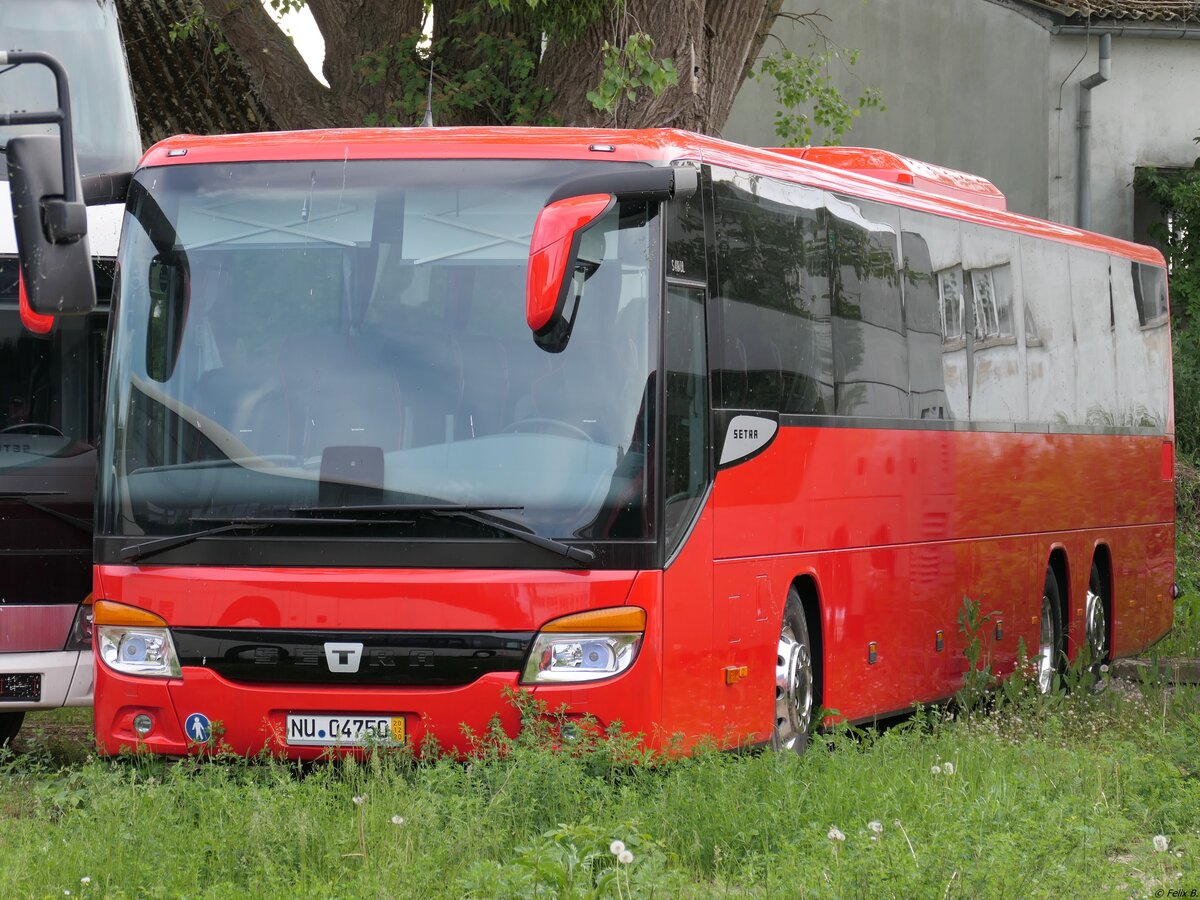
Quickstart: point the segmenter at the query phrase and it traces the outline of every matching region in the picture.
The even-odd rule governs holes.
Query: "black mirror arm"
[[[47,111],[0,113],[0,126],[35,124],[55,124],[59,126],[63,179],[63,198],[43,200],[44,227],[48,238],[54,243],[71,243],[81,238],[86,231],[86,212],[83,203],[77,194],[76,179],[74,175],[74,153],[69,84],[66,70],[56,58],[47,53],[36,51],[0,51],[0,66],[30,63],[45,65],[55,77],[58,108]]]

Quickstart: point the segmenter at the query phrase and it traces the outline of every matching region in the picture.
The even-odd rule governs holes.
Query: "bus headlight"
[[[607,678],[627,670],[637,657],[644,636],[645,611],[634,607],[620,607],[576,614],[553,620],[545,625],[535,639],[522,676],[522,683],[574,683]]]
[[[132,675],[151,677],[181,677],[181,670],[167,623],[160,617],[147,611],[108,601],[97,601],[94,606],[96,650],[105,664],[116,671]]]

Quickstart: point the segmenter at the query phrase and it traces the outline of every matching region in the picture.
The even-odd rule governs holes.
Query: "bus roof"
[[[1007,211],[991,193],[977,186],[987,180],[962,173],[967,179],[977,179],[975,192],[937,190],[937,179],[915,179],[912,185],[897,181],[888,167],[863,165],[864,149],[843,153],[814,148],[804,151],[755,148],[676,129],[615,130],[605,129],[510,127],[434,128],[335,129],[211,136],[180,135],[155,144],[144,155],[140,167],[207,163],[383,159],[556,159],[667,163],[679,160],[695,160],[779,178],[853,196],[1071,244],[1156,265],[1164,265],[1162,254],[1154,248]],[[900,157],[893,157],[932,171],[948,171]]]

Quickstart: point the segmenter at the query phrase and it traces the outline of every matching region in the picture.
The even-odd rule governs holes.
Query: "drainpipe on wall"
[[[1092,112],[1092,90],[1110,79],[1111,34],[1106,32],[1101,35],[1099,53],[1099,70],[1080,83],[1078,130],[1077,203],[1077,226],[1083,229],[1089,229],[1091,220],[1090,149],[1090,136]]]

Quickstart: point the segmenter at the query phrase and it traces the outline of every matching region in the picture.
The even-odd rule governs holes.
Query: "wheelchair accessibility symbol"
[[[204,744],[210,740],[211,732],[210,720],[204,714],[196,712],[188,716],[185,722],[185,731],[189,740],[198,744]]]

